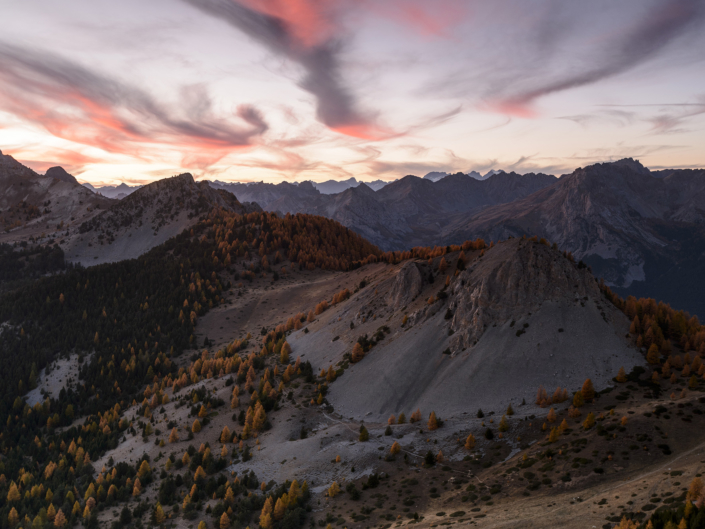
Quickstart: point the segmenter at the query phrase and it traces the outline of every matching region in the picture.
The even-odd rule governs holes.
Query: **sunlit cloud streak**
[[[300,65],[305,73],[300,82],[301,88],[312,94],[316,100],[316,115],[318,120],[330,128],[347,135],[367,139],[375,139],[385,134],[376,126],[372,117],[362,112],[348,88],[344,85],[340,70],[339,55],[343,41],[337,36],[332,11],[338,8],[333,1],[297,0],[290,3],[285,0],[266,1],[260,0],[243,0],[239,3],[232,0],[183,0],[189,4],[204,12],[222,20],[264,45],[272,52]]]
[[[193,154],[195,163],[207,164],[222,157],[233,150],[249,147],[254,138],[268,131],[268,126],[260,112],[252,106],[240,105],[234,114],[224,117],[215,114],[212,103],[204,86],[194,85],[184,88],[178,105],[169,106],[157,101],[146,91],[90,70],[77,63],[47,52],[19,47],[0,42],[0,109],[19,116],[26,121],[41,126],[59,138],[102,149],[108,152],[142,156],[147,145],[159,145]]]

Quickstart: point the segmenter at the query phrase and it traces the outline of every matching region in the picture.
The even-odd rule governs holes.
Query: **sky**
[[[270,182],[338,179],[391,180],[410,174],[499,169],[560,175],[592,163],[634,157],[650,168],[705,167],[705,0],[634,0],[581,2],[569,0],[125,0],[70,0],[0,0],[3,18],[0,36],[0,150],[40,172],[59,164],[83,181],[94,184],[143,183],[185,172],[213,180]]]

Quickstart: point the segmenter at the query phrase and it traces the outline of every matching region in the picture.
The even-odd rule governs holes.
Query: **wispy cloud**
[[[222,117],[214,112],[212,102],[204,86],[193,85],[183,89],[178,104],[168,105],[156,100],[146,91],[94,71],[77,63],[47,52],[0,43],[0,108],[21,118],[25,121],[45,128],[55,136],[81,144],[97,147],[109,152],[144,156],[149,145],[166,147],[180,151],[198,166],[207,165],[234,150],[251,146],[253,139],[267,131],[268,126],[260,112],[252,106],[242,105],[230,116]]]
[[[316,113],[318,120],[330,128],[347,135],[368,139],[374,139],[385,134],[374,122],[374,117],[362,111],[342,78],[339,56],[342,43],[333,12],[340,7],[334,2],[307,0],[242,0],[238,2],[231,0],[183,0],[194,7],[231,25],[265,46],[273,53],[302,66],[304,73],[298,84],[316,98]]]
[[[621,31],[603,39],[597,39],[589,60],[585,64],[575,63],[569,68],[564,68],[558,74],[526,79],[520,83],[521,89],[511,89],[503,95],[489,98],[487,102],[488,108],[504,113],[529,118],[534,112],[532,105],[538,99],[547,95],[592,84],[620,74],[632,69],[653,58],[677,39],[700,27],[705,15],[705,4],[700,0],[661,0],[643,16]],[[551,46],[559,45],[560,41],[552,41]]]

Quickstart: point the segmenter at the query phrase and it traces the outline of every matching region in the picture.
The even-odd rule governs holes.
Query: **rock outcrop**
[[[494,247],[492,252],[474,262],[460,274],[451,291],[450,309],[453,313],[450,328],[454,333],[450,344],[454,353],[464,350],[476,344],[488,327],[503,325],[508,322],[519,320],[536,311],[547,301],[577,303],[587,299],[600,299],[600,292],[594,278],[586,268],[578,268],[558,251],[544,244],[527,239],[515,239]]]
[[[394,310],[398,310],[406,306],[421,293],[423,286],[423,277],[417,263],[411,261],[404,264],[397,274],[393,284],[386,298],[387,304]]]

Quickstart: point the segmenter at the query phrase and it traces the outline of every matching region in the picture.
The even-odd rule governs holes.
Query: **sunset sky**
[[[705,167],[705,0],[639,0],[578,2],[555,0],[474,1],[468,0],[67,0],[2,1],[3,30],[0,34],[0,149],[41,172],[53,165],[62,165],[81,180],[93,183],[142,183],[188,170],[198,177],[230,181],[292,181],[355,178],[364,180],[391,179],[435,170],[458,171],[500,169],[560,174],[596,162],[634,156],[650,167]]]

